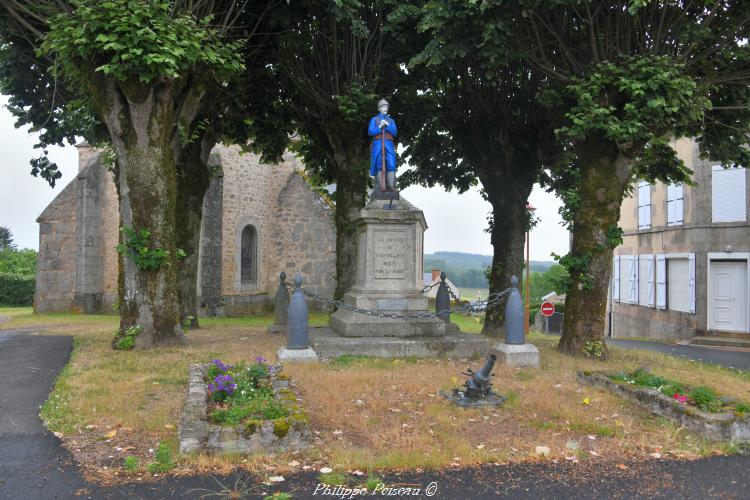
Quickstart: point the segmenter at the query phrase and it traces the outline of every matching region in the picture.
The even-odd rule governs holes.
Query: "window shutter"
[[[683,184],[679,183],[680,184],[669,184],[667,187],[667,225],[670,226],[683,224]]]
[[[653,307],[654,305],[654,292],[655,272],[655,268],[654,255],[649,255],[648,258],[648,306]]]
[[[639,229],[647,229],[651,227],[650,184],[642,181],[638,183],[638,199]]]
[[[672,184],[667,184],[667,225],[670,226],[675,224],[676,218],[675,195],[675,186]]]
[[[615,255],[613,266],[613,300],[620,303],[620,257]]]
[[[712,166],[712,222],[719,222],[746,221],[746,197],[745,180],[746,176],[744,168],[734,168],[724,169],[721,165]]]
[[[637,304],[638,300],[638,255],[631,256],[631,265],[629,277],[630,281],[630,295],[629,300],[631,304]]]
[[[677,225],[683,224],[684,220],[683,205],[683,184],[682,183],[675,185],[675,200],[674,204],[675,208],[675,220],[674,224]]]
[[[656,307],[660,309],[666,309],[666,259],[664,254],[656,254]]]
[[[688,279],[689,287],[690,309],[689,307],[690,313],[695,314],[695,304],[696,300],[695,293],[695,254],[692,252],[689,256],[689,266],[688,264],[689,274]]]

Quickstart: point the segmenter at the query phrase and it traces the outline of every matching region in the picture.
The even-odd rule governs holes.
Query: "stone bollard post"
[[[280,274],[280,280],[274,301],[274,323],[268,326],[267,330],[269,334],[280,333],[287,333],[287,322],[288,310],[290,299],[288,290],[285,283],[286,277],[286,273],[282,271]]]
[[[523,302],[518,287],[519,280],[515,275],[511,277],[511,291],[506,304],[505,315],[505,340],[494,345],[492,351],[497,356],[499,364],[505,364],[515,366],[524,366],[539,367],[539,351],[534,345],[525,342],[524,323],[524,311]]]
[[[518,289],[518,278],[512,275],[511,282],[511,286],[512,290],[507,300],[505,310],[505,344],[520,345],[525,344],[525,337],[523,321],[524,321],[524,307],[523,300]]]
[[[445,281],[446,279],[446,273],[441,271],[440,278],[440,283],[436,295],[436,301],[435,303],[436,313],[444,322],[450,323],[450,294]]]
[[[300,274],[296,274],[294,279],[295,289],[290,301],[288,309],[288,338],[287,349],[305,349],[309,347],[308,330],[308,310],[304,295],[300,288],[302,284],[302,278]]]
[[[314,350],[309,346],[308,325],[308,309],[304,294],[302,290],[302,278],[299,273],[295,275],[294,281],[295,289],[289,302],[287,318],[287,325],[288,337],[287,346],[280,348],[277,354],[280,361],[318,361],[318,357]]]

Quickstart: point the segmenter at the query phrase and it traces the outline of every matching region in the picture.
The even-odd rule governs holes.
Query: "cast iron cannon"
[[[474,407],[497,406],[501,405],[506,398],[493,392],[491,380],[493,369],[498,356],[490,353],[481,369],[476,372],[470,369],[462,373],[468,377],[464,384],[465,389],[453,389],[452,393],[448,394],[441,391],[442,395],[457,405],[464,407]]]
[[[485,397],[490,394],[492,385],[491,381],[492,373],[497,357],[496,355],[490,354],[487,358],[482,368],[477,373],[469,368],[463,375],[469,377],[463,385],[467,388],[464,392],[464,397],[473,398]]]

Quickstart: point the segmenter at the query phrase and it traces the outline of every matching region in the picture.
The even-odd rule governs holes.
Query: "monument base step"
[[[490,339],[474,334],[457,333],[434,337],[347,337],[340,335],[328,327],[309,328],[310,338],[310,343],[320,357],[332,358],[343,355],[356,355],[387,358],[403,358],[407,357],[430,358],[440,357],[457,358],[485,357],[492,345]]]
[[[459,333],[457,326],[451,323],[447,323],[436,317],[400,319],[394,319],[368,316],[343,309],[339,309],[329,318],[329,325],[337,333],[346,337],[397,337],[401,338],[418,337],[441,337],[447,334]],[[402,313],[426,312],[428,311],[389,311],[397,314]]]

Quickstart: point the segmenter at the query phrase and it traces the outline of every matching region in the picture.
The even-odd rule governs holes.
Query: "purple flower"
[[[267,361],[264,357],[260,356],[255,359],[256,363],[261,363],[259,364],[267,363]]]
[[[212,392],[216,392],[223,391],[228,395],[232,395],[236,389],[237,385],[231,375],[219,375],[215,377],[213,384],[209,384],[209,388]]]
[[[215,359],[211,361],[221,372],[226,373],[231,367],[232,366],[222,363],[219,359]]]

